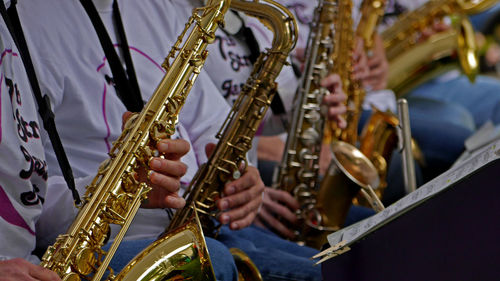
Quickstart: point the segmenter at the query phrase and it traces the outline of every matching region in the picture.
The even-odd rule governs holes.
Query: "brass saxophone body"
[[[344,130],[339,128],[332,122],[327,122],[325,133],[327,136],[324,140],[330,144],[332,160],[328,169],[321,182],[318,193],[316,207],[322,214],[322,227],[310,227],[307,236],[309,245],[318,248],[326,242],[326,236],[331,232],[342,228],[353,199],[360,190],[368,193],[370,198],[374,199],[372,191],[379,186],[380,181],[377,170],[371,161],[357,148],[359,119],[362,111],[362,105],[366,93],[360,81],[353,77],[353,60],[352,56],[356,42],[354,35],[352,15],[353,4],[351,0],[338,0],[338,6],[337,17],[335,21],[335,35],[334,67],[332,72],[340,75],[344,92],[347,94],[347,111],[346,116],[347,126]],[[367,19],[361,21],[361,27],[367,30],[375,31],[375,27],[371,27]],[[373,38],[373,34],[367,33],[362,37]],[[369,201],[380,205],[379,201]],[[372,20],[371,23],[378,23],[378,20]],[[367,1],[371,4],[376,1]]]
[[[478,72],[478,62],[474,29],[468,20],[467,15],[478,13],[487,9],[498,2],[494,0],[431,0],[415,10],[402,15],[394,24],[382,33],[383,40],[390,66],[389,70],[388,87],[395,91],[397,95],[403,95],[414,87],[451,69],[459,67],[472,83]],[[447,16],[454,16],[452,27],[448,30],[437,33],[425,40],[421,40],[422,31],[437,21],[441,20]]]
[[[333,59],[335,30],[333,25],[337,10],[337,0],[320,0],[315,10],[307,45],[305,68],[300,86],[294,98],[294,108],[284,152],[280,166],[276,169],[273,180],[273,187],[288,192],[299,201],[300,207],[297,211],[297,215],[300,221],[306,224],[313,224],[321,221],[321,216],[316,208],[316,194],[319,172],[319,160],[325,124],[321,104],[324,97],[329,92],[324,88],[320,86],[320,81],[330,73],[333,66]],[[306,239],[302,234],[303,230],[296,230],[297,241],[302,242]]]
[[[364,88],[362,87],[361,82],[353,77],[353,59],[352,55],[354,51],[355,43],[352,14],[353,4],[351,0],[337,0],[338,11],[335,21],[335,49],[333,55],[333,63],[332,73],[338,74],[342,82],[343,89],[347,96],[347,112],[345,118],[348,126],[344,129],[338,128],[334,122],[326,121],[325,140],[326,143],[330,143],[335,140],[343,141],[355,145],[357,141],[357,132],[362,104],[365,94]]]
[[[96,177],[87,188],[83,203],[75,220],[64,235],[60,235],[53,246],[49,247],[42,259],[41,265],[56,272],[64,280],[101,280],[117,248],[134,217],[143,199],[147,198],[147,194],[150,189],[147,184],[137,182],[138,169],[148,169],[148,161],[158,153],[155,148],[157,142],[174,134],[178,115],[203,65],[207,55],[205,49],[208,43],[214,42],[214,32],[223,21],[224,15],[230,5],[230,0],[210,0],[206,7],[195,10],[189,24],[195,25],[181,49],[182,37],[186,34],[187,28],[179,38],[163,65],[166,73],[153,95],[140,114],[129,120],[126,124],[122,134],[114,144],[109,154],[110,158],[101,164]],[[200,280],[215,280],[206,248],[199,239],[199,234],[195,229],[184,235],[183,244],[179,243],[173,246],[178,251],[173,253],[170,261],[156,264],[163,267],[163,280],[179,280],[178,273],[182,268],[189,268],[192,273],[198,272],[198,276],[204,275]],[[108,252],[101,249],[109,235],[110,224],[118,224],[121,228]],[[191,263],[181,259],[184,254],[191,258]],[[114,280],[114,272],[110,270],[109,278]],[[200,264],[202,269],[200,274]]]
[[[300,223],[296,239],[299,243],[318,248],[326,242],[326,235],[341,228],[353,195],[347,195],[346,191],[356,194],[359,189],[359,184],[364,185],[369,184],[376,185],[376,172],[373,176],[374,169],[370,163],[354,146],[342,141],[334,141],[334,139],[340,139],[355,143],[357,134],[356,130],[363,94],[360,84],[352,78],[352,57],[345,54],[351,54],[354,46],[351,13],[352,5],[351,1],[340,0],[321,0],[317,6],[308,41],[305,69],[301,86],[296,95],[293,115],[283,158],[280,166],[275,173],[273,186],[288,191],[297,199],[301,206],[297,213]],[[353,125],[344,131],[336,128],[333,124],[325,128],[324,115],[321,104],[327,90],[320,86],[320,80],[331,73],[339,73],[351,107],[347,120]],[[330,133],[328,137],[332,145],[333,158],[341,160],[331,164],[330,172],[319,185],[319,171],[318,162],[323,141],[323,132]],[[368,165],[368,171],[375,179],[366,180],[362,174],[351,169],[357,169],[356,165],[365,170]],[[347,163],[354,159],[354,163]],[[346,147],[351,149],[348,153]]]
[[[390,112],[385,112],[373,107],[373,113],[365,124],[359,137],[359,149],[374,165],[378,172],[380,180],[379,186],[376,192],[381,196],[387,184],[386,178],[389,160],[393,151],[397,144],[397,136],[396,127],[400,125],[397,116]],[[374,46],[374,38],[377,33],[377,28],[385,12],[387,0],[364,0],[360,8],[361,18],[356,30],[357,36],[363,39],[365,51],[370,56]]]
[[[275,33],[271,49],[260,55],[251,74],[217,136],[219,141],[213,153],[207,161],[198,171],[186,192],[186,204],[191,207],[180,210],[176,213],[167,231],[181,226],[191,217],[193,212],[198,212],[206,235],[214,235],[219,226],[214,225],[215,218],[220,214],[215,204],[217,200],[223,196],[222,190],[226,182],[239,178],[241,174],[241,166],[247,166],[246,154],[251,146],[251,142],[276,92],[276,85],[275,80],[283,67],[290,52],[295,45],[297,37],[297,29],[295,20],[289,11],[281,5],[271,0],[257,1],[246,1],[232,0],[231,7],[246,14],[257,18]]]
[[[374,37],[377,32],[377,28],[385,12],[386,0],[364,0],[361,5],[360,10],[361,14],[361,18],[357,26],[356,31],[357,36],[363,39],[364,43],[365,50],[369,52],[373,49],[374,45]]]

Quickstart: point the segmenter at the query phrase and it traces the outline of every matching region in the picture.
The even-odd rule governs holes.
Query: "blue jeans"
[[[251,226],[241,230],[233,231],[223,226],[217,239],[230,248],[233,247],[241,249],[251,258],[258,268],[263,276],[264,280],[299,280],[303,281],[312,280],[322,280],[320,266],[314,266],[314,262],[309,258],[318,253],[318,250],[303,246],[300,246],[293,242],[281,238],[275,234],[267,230],[255,226]]]
[[[456,103],[411,96],[408,99],[410,106],[410,118],[412,135],[420,147],[425,157],[426,164],[423,168],[425,179],[427,181],[447,170],[465,149],[464,144],[465,140],[474,132],[475,128],[473,117],[469,111],[462,106]]]
[[[206,241],[211,260],[217,280],[222,281],[227,281],[234,280],[236,281],[238,276],[236,266],[233,258],[227,247],[218,241],[210,238],[206,238]],[[135,240],[131,241],[123,241],[120,245],[110,264],[111,268],[116,272],[120,272],[128,263],[131,260],[139,253],[153,242],[155,240]],[[104,249],[106,250],[110,247],[109,242]]]
[[[496,124],[500,124],[500,81],[494,78],[485,76],[477,76],[475,83],[470,83],[467,77],[462,76],[446,81],[441,81],[438,79],[433,80],[418,87],[409,94],[409,97],[422,97],[454,104],[460,105],[471,113],[476,127],[482,126],[486,121],[490,120]],[[437,114],[436,119],[442,116]]]

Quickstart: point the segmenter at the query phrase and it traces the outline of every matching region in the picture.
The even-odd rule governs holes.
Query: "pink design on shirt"
[[[143,56],[150,61],[159,69],[164,73],[166,72],[164,68],[154,60],[148,55],[142,51],[134,47],[130,47],[129,45],[129,49],[135,51]]]
[[[3,77],[4,79],[3,73],[0,78],[0,144],[2,141],[2,112],[1,108],[2,110],[2,89],[1,85],[3,85]]]
[[[3,187],[0,186],[0,206],[2,206],[2,208],[0,208],[0,216],[6,221],[11,224],[22,228],[27,230],[30,234],[35,235],[35,232],[29,227],[21,216],[14,207],[11,202],[8,196],[5,192],[3,188]]]
[[[107,135],[104,139],[107,147],[108,152],[110,151],[111,147],[111,145],[109,141],[109,138],[111,134],[108,119],[107,121],[106,108],[106,103],[107,87],[105,82],[104,87],[104,89],[102,105],[102,110],[103,116],[107,131]],[[142,51],[137,48],[129,46],[129,49],[138,53],[144,57],[151,62],[155,66],[164,73],[165,73],[165,69],[158,63],[148,55]],[[96,68],[97,72],[100,72],[107,62],[107,58],[105,56],[102,63]],[[115,48],[116,47],[120,46],[120,44],[114,44]]]
[[[102,101],[102,112],[104,121],[106,126],[107,134],[105,138],[104,139],[107,149],[108,153],[110,152],[111,146],[109,140],[110,135],[111,135],[109,123],[107,119],[106,108],[106,104],[107,86],[105,82],[104,84],[104,89]]]
[[[15,57],[16,57],[19,55],[11,50],[13,49],[5,49],[0,56],[0,65],[2,65],[3,61],[4,58],[6,54],[10,54]]]

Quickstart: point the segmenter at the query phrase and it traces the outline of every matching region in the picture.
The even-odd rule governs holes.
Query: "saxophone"
[[[499,2],[495,0],[432,0],[413,11],[402,15],[394,24],[383,32],[382,36],[390,64],[388,83],[388,87],[393,90],[399,95],[403,95],[416,86],[448,70],[460,67],[472,83],[478,72],[479,65],[476,50],[475,32],[466,15],[482,12]],[[421,33],[425,28],[451,14],[455,17],[451,29],[435,34],[421,43]],[[459,64],[457,64],[457,56]]]
[[[385,112],[373,107],[373,112],[363,128],[359,141],[360,145],[359,148],[362,153],[371,160],[378,172],[380,180],[379,186],[376,192],[380,198],[387,184],[386,179],[388,166],[388,162],[392,154],[394,148],[397,144],[397,134],[396,129],[399,124],[397,116],[390,112]],[[379,24],[385,12],[386,0],[363,0],[361,7],[361,18],[356,30],[356,35],[363,39],[365,51],[370,56],[374,46],[374,37],[377,32],[376,28]]]
[[[191,240],[204,241],[203,233],[199,232],[200,220],[204,228],[204,232],[210,235],[215,234],[215,227],[212,218],[216,217],[218,213],[215,202],[222,194],[221,189],[226,181],[237,178],[241,175],[239,167],[242,162],[246,165],[245,153],[250,149],[252,139],[276,92],[276,85],[274,81],[285,63],[289,53],[295,45],[297,34],[296,22],[291,15],[285,8],[271,0],[259,1],[250,1],[232,0],[231,8],[242,11],[251,16],[259,18],[261,22],[275,32],[272,49],[260,56],[255,65],[251,75],[218,134],[220,141],[206,164],[201,166],[184,195],[186,199],[186,207],[176,212],[163,236],[140,253],[125,267],[122,273],[126,273],[126,277],[119,276],[114,280],[149,280],[161,277],[174,270],[187,273],[183,277],[189,276],[190,280],[201,280],[199,271],[187,270],[192,263],[179,268],[172,268],[171,264],[167,263],[160,267],[151,265],[163,261],[173,262],[169,254],[178,247],[173,248],[168,245],[164,245],[163,241],[179,240],[178,244],[183,245]],[[232,247],[230,251],[233,256],[239,272],[238,280],[262,280],[259,270],[246,254],[238,249]],[[190,255],[184,251],[179,257],[181,262]],[[193,228],[191,235],[196,237],[190,238],[186,235],[181,235]],[[189,250],[194,252],[196,244],[190,243],[194,246]],[[195,262],[195,269],[199,268]]]
[[[360,191],[368,198],[374,209],[379,210],[384,208],[376,196],[373,190],[379,186],[380,180],[376,169],[372,162],[359,150],[355,146],[357,142],[357,132],[365,91],[360,81],[353,77],[353,65],[352,57],[344,54],[353,54],[355,44],[352,16],[352,9],[353,5],[351,0],[339,0],[336,24],[336,48],[334,54],[334,68],[332,72],[340,75],[344,90],[347,95],[347,128],[342,130],[338,128],[332,122],[327,128],[325,134],[330,134],[332,140],[330,145],[332,157],[330,165],[322,181],[318,192],[316,208],[322,212],[322,227],[309,227],[308,242],[313,246],[319,248],[327,241],[326,236],[331,232],[342,228],[353,199]],[[375,30],[374,26],[369,30]]]
[[[324,97],[329,92],[324,88],[320,86],[320,81],[330,73],[333,66],[333,57],[335,42],[334,22],[337,7],[336,0],[320,0],[315,10],[307,45],[305,67],[300,87],[297,91],[294,100],[294,108],[282,161],[275,171],[273,179],[273,188],[280,189],[288,192],[298,200],[300,206],[296,214],[300,221],[309,224],[307,220],[321,221],[321,215],[315,207],[316,203],[316,189],[319,173],[319,160],[325,124],[321,104]],[[296,231],[298,242],[305,244],[301,229]]]
[[[352,4],[350,0],[321,0],[317,6],[308,40],[306,67],[301,86],[295,96],[295,107],[282,161],[275,174],[273,187],[283,189],[289,192],[298,200],[300,207],[297,212],[301,227],[296,231],[298,243],[318,248],[325,243],[327,234],[341,228],[353,196],[345,192],[356,194],[360,186],[370,185],[376,187],[378,179],[373,165],[353,146],[346,142],[356,142],[359,113],[363,96],[363,91],[359,83],[352,78],[352,64],[350,56],[345,56],[346,53],[352,53],[353,38],[351,12]],[[347,116],[351,127],[344,131],[340,130],[332,125],[325,130],[324,119],[321,103],[328,91],[320,86],[320,80],[330,73],[338,73],[341,77],[345,91],[348,92],[348,98],[351,109]],[[334,162],[330,165],[329,172],[323,180],[318,191],[318,163],[323,136],[323,132],[329,133],[330,142],[334,138],[340,141],[332,141],[332,150]]]
[[[294,48],[297,37],[297,29],[295,20],[289,11],[281,5],[271,0],[255,1],[243,1],[233,0],[231,7],[261,20],[262,23],[272,30],[275,34],[271,49],[260,55],[254,66],[252,73],[247,81],[227,118],[217,135],[219,141],[213,153],[207,162],[198,171],[186,192],[186,204],[192,208],[185,208],[177,212],[172,220],[168,230],[172,230],[184,224],[194,212],[198,213],[203,224],[205,233],[214,234],[219,227],[213,223],[219,212],[214,202],[223,196],[221,189],[227,181],[239,178],[241,174],[241,166],[247,167],[246,153],[250,149],[252,140],[276,92],[276,85],[274,81],[285,64],[289,53]]]
[[[357,141],[357,130],[361,111],[365,93],[360,81],[353,77],[353,62],[352,55],[354,50],[355,42],[352,14],[353,4],[351,0],[339,0],[337,16],[335,20],[335,49],[333,55],[334,64],[331,72],[339,75],[341,80],[343,89],[347,96],[347,112],[345,118],[348,126],[344,129],[337,128],[336,124],[331,121],[326,121],[325,142],[330,143],[335,140],[346,142],[355,145]]]
[[[148,169],[148,161],[159,153],[155,150],[157,142],[174,134],[178,115],[207,57],[206,45],[214,41],[214,32],[223,22],[224,15],[230,5],[230,0],[209,0],[206,7],[195,9],[187,25],[195,25],[181,49],[182,40],[187,31],[188,26],[178,39],[172,50],[163,63],[166,73],[159,85],[141,113],[127,122],[122,134],[114,144],[109,154],[111,158],[102,163],[95,178],[87,188],[83,203],[75,220],[64,235],[60,235],[53,246],[49,247],[42,259],[41,265],[56,272],[64,280],[101,280],[106,270],[110,270],[109,279],[114,280],[114,272],[107,267],[140,206],[142,200],[146,199],[150,187],[145,183],[140,183],[137,179],[139,169]],[[168,260],[154,261],[164,280],[177,280],[184,275],[178,272],[187,272],[191,275],[198,276],[200,280],[215,280],[208,254],[199,230],[194,227],[177,234],[172,242],[166,244],[166,249],[172,250]],[[102,248],[109,235],[111,224],[118,224],[121,228],[109,250],[105,252]]]
[[[386,0],[364,0],[361,5],[360,10],[361,14],[361,18],[356,29],[356,35],[363,39],[365,49],[369,55],[374,46],[374,37],[376,33],[376,29],[380,22],[385,12]]]

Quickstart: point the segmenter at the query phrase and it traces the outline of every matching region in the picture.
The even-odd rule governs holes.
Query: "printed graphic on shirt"
[[[1,154],[12,158],[2,160],[5,167],[1,173],[7,177],[1,178],[0,195],[0,217],[10,224],[26,229],[33,236],[34,232],[16,208],[21,204],[29,207],[43,204],[44,198],[38,195],[45,191],[41,188],[48,177],[47,164],[44,157],[43,148],[40,137],[40,126],[32,94],[29,90],[27,79],[16,81],[26,73],[20,67],[21,63],[19,55],[10,49],[6,49],[1,52],[0,63],[1,68],[0,83],[0,108],[4,110],[0,112],[0,116],[2,116],[0,129],[1,133]]]
[[[47,171],[47,164],[45,160],[38,157],[40,156],[32,155],[26,146],[33,139],[40,140],[40,126],[36,120],[27,120],[22,114],[23,103],[21,94],[17,84],[12,79],[1,76],[4,82],[10,98],[14,123],[16,124],[18,136],[22,143],[19,148],[22,156],[29,164],[27,169],[22,169],[19,173],[19,177],[24,180],[29,180],[34,173],[46,181],[48,176]]]
[[[217,48],[218,54],[211,54],[220,56],[221,60],[226,62],[229,67],[220,67],[222,73],[211,73],[209,74],[222,92],[224,97],[231,105],[235,102],[245,83],[253,67],[253,65],[250,59],[250,52],[246,52],[234,38],[226,36],[224,33],[220,32],[216,34],[216,38],[214,44]],[[213,76],[218,76],[218,79],[214,79]]]

